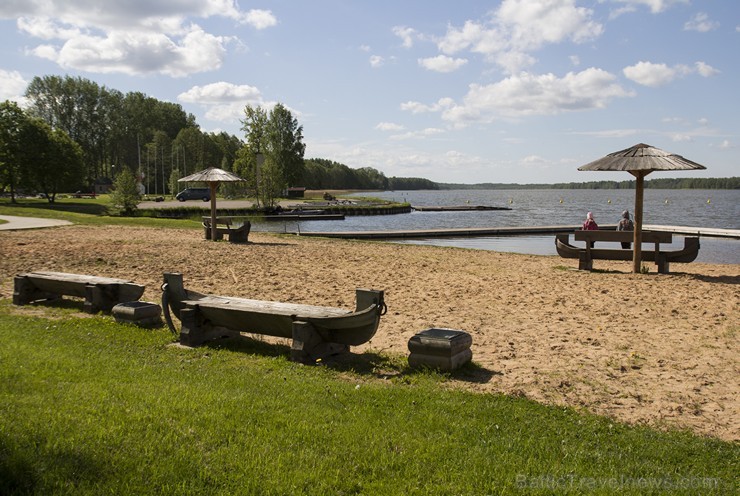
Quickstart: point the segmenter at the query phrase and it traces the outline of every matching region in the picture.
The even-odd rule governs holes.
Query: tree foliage
[[[111,203],[122,215],[132,215],[135,211],[141,198],[137,189],[135,176],[129,168],[123,168],[114,181],[114,189],[111,195]]]
[[[240,150],[235,165],[235,172],[247,180],[247,186],[254,192],[259,205],[270,208],[275,206],[275,201],[286,188],[297,184],[304,175],[304,159],[305,145],[303,141],[303,129],[288,109],[279,103],[268,113],[264,108],[247,105],[244,110],[244,118],[241,124],[246,136],[246,145]]]
[[[82,149],[61,129],[52,130],[50,126],[41,119],[30,117],[14,103],[4,102],[0,107],[0,183],[11,190],[11,201],[15,202],[16,190],[21,187],[31,192],[42,192],[49,202],[54,202],[57,193],[76,187],[82,182],[83,175],[82,160]]]
[[[41,193],[50,203],[54,202],[58,193],[75,189],[82,183],[83,173],[82,148],[62,130],[53,130],[44,122],[39,119],[29,119],[23,129],[22,136],[23,149],[20,155],[22,171],[22,184],[32,191]]]
[[[29,113],[42,119],[54,129],[64,130],[82,148],[85,183],[90,187],[94,180],[106,177],[114,170],[125,168],[144,174],[145,190],[150,193],[165,194],[169,188],[168,179],[174,169],[183,176],[211,166],[230,168],[242,143],[237,137],[223,133],[215,134],[202,132],[197,125],[194,116],[185,112],[179,104],[160,101],[137,91],[125,94],[80,77],[43,76],[34,78],[25,92],[30,102]]]
[[[16,192],[20,179],[21,167],[20,169],[19,154],[21,149],[20,138],[21,131],[27,119],[26,115],[15,102],[6,101],[0,104],[0,186],[4,190],[8,188],[11,196],[11,202],[15,203]]]

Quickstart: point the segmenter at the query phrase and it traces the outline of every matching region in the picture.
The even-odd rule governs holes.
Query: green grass
[[[108,316],[78,317],[76,303],[36,309],[42,317],[14,315],[7,300],[0,303],[0,494],[512,494],[734,494],[740,473],[738,445],[678,432],[664,433],[641,427],[631,427],[567,408],[546,407],[522,398],[449,390],[445,375],[407,370],[404,358],[365,353],[334,365],[304,366],[290,362],[288,348],[255,341],[226,341],[196,349],[172,347],[173,337],[166,329],[147,330],[116,323]],[[459,373],[462,380],[477,377],[480,371],[473,367]]]
[[[67,220],[76,224],[87,225],[124,225],[148,227],[201,228],[200,221],[182,219],[170,219],[139,217],[122,217],[109,214],[109,195],[102,195],[94,199],[82,199],[58,198],[53,205],[42,199],[20,199],[17,204],[11,204],[7,198],[0,199],[0,215],[10,215]]]

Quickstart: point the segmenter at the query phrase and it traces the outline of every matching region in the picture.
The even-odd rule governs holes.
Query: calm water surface
[[[413,206],[434,206],[479,205],[509,207],[508,211],[424,212],[394,215],[347,217],[344,221],[295,221],[261,224],[254,229],[286,232],[437,229],[476,227],[519,227],[524,226],[581,225],[588,211],[592,211],[598,224],[617,224],[623,210],[628,209],[632,215],[634,206],[634,190],[490,190],[483,191],[453,190],[449,191],[421,191],[372,193],[373,197],[409,203]],[[740,190],[662,190],[646,189],[644,197],[644,224],[740,229]],[[477,249],[548,255],[556,255],[553,235],[540,236],[441,238],[397,241],[403,243],[461,247]],[[698,261],[709,263],[740,263],[740,240],[702,237]],[[683,246],[683,238],[676,235],[670,248],[675,249]]]

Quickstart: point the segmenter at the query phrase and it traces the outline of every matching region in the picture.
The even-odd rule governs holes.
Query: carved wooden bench
[[[236,243],[243,243],[248,241],[248,236],[251,229],[251,222],[245,219],[243,224],[237,227],[233,227],[234,221],[232,217],[217,217],[216,222],[217,231],[216,232],[216,240],[220,240],[223,239],[224,235],[228,236],[228,241]],[[211,217],[203,217],[204,236],[206,240],[210,240],[212,235],[211,222]]]
[[[87,275],[54,272],[39,271],[16,275],[14,281],[13,304],[22,305],[41,300],[53,300],[65,296],[81,297],[85,299],[84,310],[89,313],[96,313],[100,311],[110,312],[115,304],[138,300],[143,294],[145,287],[127,280]]]
[[[561,257],[579,259],[579,270],[593,270],[593,260],[607,260],[626,261],[633,260],[633,249],[596,248],[591,246],[591,242],[632,242],[635,234],[631,231],[616,231],[599,230],[595,231],[575,231],[574,236],[575,241],[585,241],[585,248],[577,247],[570,244],[568,234],[556,234],[556,250]],[[642,249],[641,254],[642,261],[653,261],[658,267],[658,273],[669,273],[670,262],[689,263],[696,259],[700,246],[698,237],[684,237],[684,249],[668,251],[660,249],[660,244],[672,243],[672,233],[668,232],[648,231],[642,231],[642,243],[654,243],[654,250]]]
[[[229,336],[238,336],[242,333],[251,333],[292,339],[291,359],[295,361],[310,362],[322,357],[348,351],[349,347],[363,344],[370,340],[377,330],[381,316],[386,310],[383,291],[375,290],[357,289],[355,311],[329,307],[202,294],[185,288],[181,273],[164,273],[162,305],[168,325],[176,333],[169,311],[180,319],[182,327],[179,333],[180,343],[187,346],[197,346],[213,339]]]

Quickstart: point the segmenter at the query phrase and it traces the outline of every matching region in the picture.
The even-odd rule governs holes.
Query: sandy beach
[[[251,233],[249,245],[206,242],[198,230],[75,226],[0,233],[0,298],[12,298],[13,276],[24,271],[49,270],[126,278],[148,286],[143,299],[157,302],[163,271],[183,271],[186,287],[203,292],[260,299],[353,308],[355,287],[385,289],[388,310],[373,341],[352,351],[373,350],[406,355],[408,338],[429,327],[447,327],[468,331],[473,337],[473,360],[482,368],[480,380],[452,380],[452,386],[523,396],[547,404],[570,406],[635,424],[647,424],[659,428],[679,428],[727,440],[740,441],[740,265],[674,264],[670,275],[659,275],[651,263],[649,275],[631,274],[631,262],[596,262],[597,273],[577,271],[577,260],[450,248],[304,238]],[[13,311],[30,311],[24,306]]]

